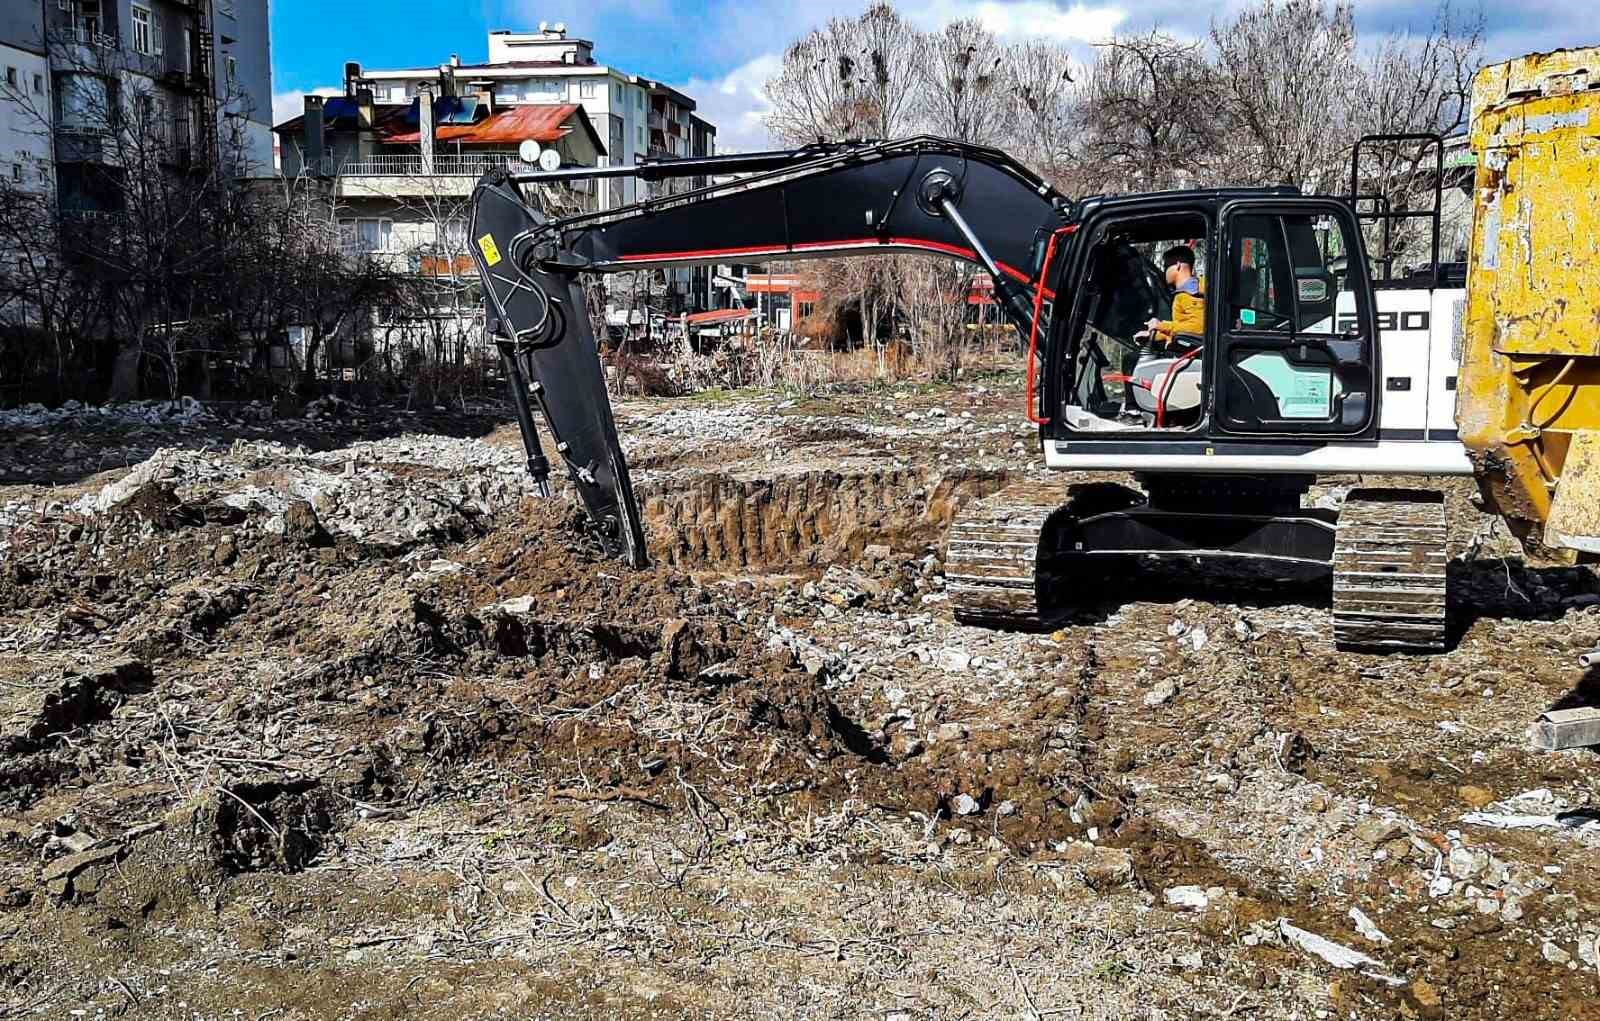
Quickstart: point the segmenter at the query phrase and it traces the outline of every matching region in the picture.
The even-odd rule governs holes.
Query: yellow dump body
[[[1473,459],[1483,495],[1530,548],[1600,552],[1600,48],[1530,55],[1482,69],[1472,85],[1471,143],[1477,159],[1472,236],[1457,407],[1458,430]]]

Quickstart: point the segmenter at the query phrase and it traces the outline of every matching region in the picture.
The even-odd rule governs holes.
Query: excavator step
[[[1350,492],[1339,515],[1333,566],[1333,627],[1335,644],[1342,648],[1369,648],[1399,651],[1442,651],[1447,641],[1447,522],[1442,494],[1433,491],[1368,489]]]

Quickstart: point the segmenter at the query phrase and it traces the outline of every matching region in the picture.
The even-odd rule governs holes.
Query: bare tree
[[[1291,183],[1309,191],[1328,191],[1336,185],[1352,139],[1352,109],[1357,77],[1356,36],[1352,5],[1341,0],[1329,7],[1321,0],[1267,0],[1245,10],[1230,21],[1213,24],[1211,35],[1224,111],[1236,130],[1229,150],[1238,157],[1226,168],[1231,181],[1241,184]]]
[[[767,123],[774,135],[786,144],[799,145],[825,138],[830,140],[864,136],[873,120],[872,97],[862,86],[860,55],[854,41],[854,22],[836,18],[786,48],[778,75],[767,83],[767,92],[773,107]]]
[[[953,21],[928,38],[923,66],[922,114],[927,126],[936,134],[959,141],[998,145],[1007,137],[1012,120],[1012,105],[1005,49],[988,29],[975,19]]]
[[[1006,58],[1010,68],[1010,87],[1015,103],[1013,139],[1016,152],[1031,163],[1045,177],[1061,186],[1073,167],[1087,126],[1086,89],[1080,84],[1088,75],[1064,47],[1042,40],[1031,41],[1011,47]]]
[[[1081,175],[1096,180],[1098,190],[1151,190],[1197,183],[1206,178],[1217,160],[1225,125],[1217,107],[1217,83],[1199,45],[1184,43],[1159,31],[1114,39],[1101,45],[1087,84],[1086,140]]]

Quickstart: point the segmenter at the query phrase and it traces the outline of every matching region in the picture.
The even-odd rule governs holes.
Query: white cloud
[[[692,78],[676,87],[697,101],[697,114],[717,127],[717,147],[719,152],[754,151],[773,147],[765,122],[772,106],[764,91],[767,81],[776,76],[781,66],[781,57],[774,52],[756,57],[717,79]]]
[[[922,28],[935,31],[953,20],[974,19],[1001,38],[1011,41],[1046,39],[1058,42],[1097,42],[1108,38],[1128,17],[1126,10],[1113,6],[1074,3],[1069,8],[1048,0],[976,0],[934,0],[905,11],[909,19]]]
[[[327,87],[310,90],[294,90],[274,93],[272,97],[272,124],[277,125],[304,113],[304,97],[308,95],[335,96],[342,94],[342,89]]]

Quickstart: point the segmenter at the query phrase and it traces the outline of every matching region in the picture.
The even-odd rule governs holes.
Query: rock
[[[0,910],[14,910],[26,907],[32,900],[32,893],[27,890],[13,886],[7,886],[0,894]]]
[[[1357,824],[1353,831],[1354,836],[1367,845],[1375,847],[1386,843],[1393,839],[1405,837],[1407,832],[1402,825],[1394,821],[1380,818],[1367,818]]]
[[[1222,794],[1232,794],[1236,788],[1236,782],[1229,774],[1218,773],[1206,776],[1206,783],[1209,789],[1215,793]]]
[[[1200,909],[1206,907],[1209,903],[1206,891],[1201,887],[1194,885],[1187,885],[1167,888],[1164,892],[1164,901],[1170,906]]]
[[[41,874],[41,879],[56,897],[64,897],[70,892],[72,879],[84,870],[98,864],[111,861],[119,857],[123,850],[121,844],[112,844],[59,858],[46,865]]]
[[[1148,708],[1155,708],[1166,704],[1174,699],[1178,691],[1176,683],[1169,679],[1158,682],[1144,697],[1144,705]]]
[[[1201,951],[1196,950],[1179,956],[1174,960],[1177,966],[1189,971],[1197,971],[1204,967],[1204,957]]]
[[[883,544],[872,544],[865,547],[862,554],[864,560],[871,562],[879,562],[887,560],[892,556],[892,550],[890,546]]]
[[[1000,803],[996,809],[997,816],[1004,818],[1015,814],[1017,810],[1014,801],[1006,800]]]
[[[904,760],[912,758],[922,753],[925,749],[923,741],[912,731],[902,729],[894,734],[890,741],[890,750],[893,757],[898,760]]]
[[[966,794],[960,794],[951,800],[950,807],[953,814],[960,816],[967,816],[977,814],[980,810],[980,806],[977,800]]]
[[[1410,996],[1424,1012],[1436,1012],[1442,1007],[1442,1000],[1437,989],[1424,978],[1415,979],[1409,988]]]
[[[1451,850],[1447,860],[1447,865],[1451,875],[1460,880],[1470,880],[1482,875],[1488,869],[1488,855],[1484,852],[1464,847],[1456,847]]]
[[[1495,800],[1495,795],[1490,791],[1484,788],[1470,785],[1464,785],[1457,788],[1457,793],[1466,804],[1475,809],[1480,809],[1484,808]]]
[[[1189,644],[1196,653],[1204,649],[1208,641],[1208,635],[1205,627],[1196,627],[1189,636]]]
[[[939,651],[937,658],[938,666],[947,671],[962,672],[968,670],[972,661],[971,654],[962,649],[950,648],[944,648]]]
[[[959,723],[943,723],[936,729],[933,736],[938,743],[951,743],[961,741],[967,738],[969,731],[967,727]]]
[[[1548,962],[1558,965],[1565,965],[1571,961],[1571,954],[1553,942],[1546,939],[1541,948],[1541,955]]]
[[[307,546],[323,546],[332,544],[332,538],[323,527],[311,502],[303,500],[289,502],[283,513],[284,536],[288,541]]]

